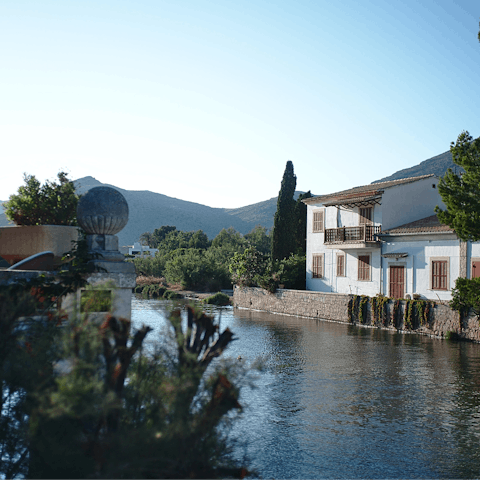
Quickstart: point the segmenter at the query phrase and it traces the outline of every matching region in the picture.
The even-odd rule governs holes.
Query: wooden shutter
[[[358,260],[358,280],[367,281],[371,280],[370,279],[370,256],[368,255],[359,255]]]
[[[480,277],[480,262],[478,261],[473,261],[472,259],[472,267],[471,274],[471,278],[475,278]]]
[[[343,277],[344,275],[345,277],[345,255],[341,254],[337,254],[337,258],[336,256],[337,262],[337,276]]]
[[[372,224],[373,216],[373,207],[362,207],[359,209],[360,213],[360,225],[365,225],[365,224],[369,225]]]
[[[312,270],[312,277],[315,278],[322,278],[323,276],[323,254],[319,254],[321,255],[313,255]]]
[[[403,266],[389,266],[390,290],[390,297],[395,298],[403,298],[405,290],[405,270]]]
[[[447,284],[448,276],[448,263],[446,259],[441,261],[432,261],[432,289],[441,290],[447,290],[448,288]]]
[[[323,232],[324,230],[324,213],[323,209],[318,211],[314,211],[313,214],[313,232]]]

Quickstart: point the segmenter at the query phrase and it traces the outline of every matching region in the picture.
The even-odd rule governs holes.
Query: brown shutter
[[[324,212],[325,211],[321,210],[319,211],[315,211],[313,214],[313,232],[323,232],[324,230]]]
[[[370,258],[369,254],[364,256],[360,255],[358,258],[358,280],[369,281],[370,279]]]
[[[432,289],[441,290],[447,290],[447,277],[448,279],[447,270],[447,261],[432,261]]]
[[[323,255],[313,255],[312,270],[312,277],[315,278],[322,278],[323,276]]]
[[[337,276],[345,276],[345,256],[342,254],[337,254]]]
[[[371,207],[363,207],[359,209],[360,215],[360,225],[364,225],[365,224],[369,225],[372,224],[373,214],[373,208]]]

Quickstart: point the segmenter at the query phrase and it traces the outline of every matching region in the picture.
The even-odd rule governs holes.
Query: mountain
[[[120,191],[125,197],[129,205],[130,213],[129,221],[126,227],[118,234],[120,245],[127,245],[137,241],[142,233],[153,230],[164,225],[174,225],[180,230],[189,231],[202,229],[211,240],[224,228],[232,227],[242,234],[250,232],[257,224],[269,229],[273,228],[273,220],[277,205],[277,197],[261,202],[235,209],[213,208],[197,203],[186,201],[149,191],[139,191],[125,190],[112,185],[104,184],[93,177],[89,176],[74,181],[78,193],[83,193],[96,186],[107,185]],[[398,171],[387,177],[371,182],[374,183],[422,175],[431,174],[443,176],[449,167],[460,173],[460,168],[453,163],[451,153],[448,151],[426,160],[415,166]],[[0,218],[0,226],[9,225],[2,208]],[[296,191],[295,198],[301,193]]]
[[[426,160],[415,166],[406,169],[400,170],[389,176],[372,182],[375,183],[411,177],[429,174],[434,174],[439,177],[443,176],[450,167],[455,172],[461,173],[462,169],[453,163],[451,152],[448,151]]]
[[[106,185],[116,189],[124,195],[129,206],[129,221],[127,225],[118,235],[120,245],[134,244],[142,233],[153,230],[164,225],[174,225],[180,230],[189,231],[202,229],[211,240],[224,228],[234,227],[240,233],[245,234],[251,231],[258,224],[270,230],[273,226],[273,219],[277,204],[277,197],[268,200],[236,209],[214,208],[192,202],[185,201],[149,191],[135,191],[122,189],[116,186],[102,183],[91,176],[87,176],[74,181],[77,193],[82,194],[94,187]],[[8,222],[4,214],[0,212],[0,226],[7,226]],[[296,192],[295,197],[296,199],[301,192]]]
[[[230,209],[214,208],[192,202],[186,201],[149,191],[139,191],[125,190],[112,185],[104,184],[92,177],[85,177],[74,181],[77,192],[81,194],[96,186],[107,185],[117,190],[123,194],[129,206],[129,221],[126,227],[118,234],[120,245],[131,244],[138,239],[141,234],[147,231],[151,231],[164,225],[174,225],[180,230],[189,231],[202,229],[211,240],[224,228],[232,227],[242,234],[249,233],[258,223],[269,228],[270,222],[273,226],[273,219],[269,222],[269,216],[271,208],[262,207],[259,213],[252,214],[252,218],[242,213],[242,209]],[[269,205],[273,201],[276,209],[276,198],[263,202]],[[244,207],[256,212],[255,205]]]

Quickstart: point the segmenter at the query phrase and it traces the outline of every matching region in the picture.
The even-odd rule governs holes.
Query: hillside
[[[375,183],[399,179],[429,174],[434,174],[439,177],[444,175],[449,167],[454,171],[460,172],[460,167],[456,166],[453,162],[451,153],[448,151],[426,160],[415,166],[398,171],[387,177],[382,178],[371,183]]]
[[[129,205],[130,213],[129,221],[126,227],[118,234],[120,245],[132,244],[144,232],[151,231],[164,225],[174,225],[180,230],[189,231],[202,229],[211,240],[224,228],[232,227],[244,235],[249,232],[257,225],[261,225],[269,229],[273,227],[273,217],[276,210],[277,197],[262,202],[235,209],[213,208],[200,204],[169,197],[165,195],[148,191],[137,191],[125,190],[113,185],[108,185],[120,191],[125,197]],[[89,176],[74,181],[77,192],[81,194],[96,186],[107,185]],[[8,222],[4,214],[0,212],[0,226],[7,226]],[[295,192],[297,197],[300,192]]]
[[[174,198],[161,194],[148,191],[134,191],[121,189],[113,185],[108,185],[123,193],[128,203],[130,211],[129,221],[127,225],[118,235],[121,245],[131,244],[138,239],[141,234],[147,231],[151,231],[164,225],[174,225],[180,230],[188,231],[202,229],[210,239],[214,238],[222,229],[232,227],[244,234],[249,232],[258,222],[232,214],[227,213],[225,209],[213,208],[203,205]],[[83,193],[96,186],[105,185],[92,177],[85,177],[74,181],[78,193]]]
[[[130,218],[126,227],[118,234],[120,245],[128,245],[138,240],[140,235],[147,231],[151,231],[164,225],[174,225],[180,230],[189,231],[201,229],[212,239],[224,228],[234,227],[240,233],[245,234],[252,230],[258,224],[270,230],[273,226],[273,218],[276,210],[277,196],[261,202],[235,209],[213,208],[197,203],[185,201],[149,191],[139,191],[125,190],[112,185],[108,185],[123,193],[128,203],[130,210]],[[428,174],[432,173],[438,176],[443,176],[448,168],[460,170],[452,161],[451,153],[448,151],[426,160],[415,166],[398,171],[387,177],[377,180],[372,183]],[[89,176],[74,181],[78,193],[83,193],[96,186],[107,185]],[[0,226],[4,226],[8,223],[0,205]],[[295,198],[301,193],[296,191]]]

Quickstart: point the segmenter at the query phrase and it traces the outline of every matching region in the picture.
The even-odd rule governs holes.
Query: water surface
[[[253,466],[263,478],[478,478],[480,474],[480,345],[468,343],[453,343],[411,334],[401,334],[334,323],[244,310],[236,310],[229,307],[214,310],[221,318],[222,329],[228,326],[238,338],[225,354],[249,363],[260,357],[265,359],[266,369],[257,380],[257,389],[244,389],[240,402],[245,408],[244,414],[232,433],[239,439],[248,439],[247,453],[253,461]],[[133,321],[136,326],[146,323],[155,328],[150,337],[150,342],[160,341],[160,332],[164,323],[164,301],[135,299],[133,305]]]

